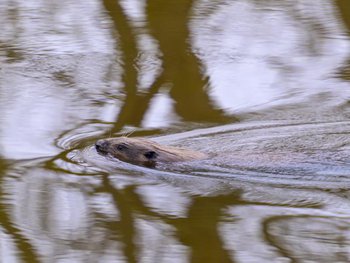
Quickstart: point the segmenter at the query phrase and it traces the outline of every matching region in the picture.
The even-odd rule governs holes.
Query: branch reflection
[[[236,119],[227,117],[222,110],[215,108],[207,93],[209,88],[208,80],[202,74],[198,60],[191,51],[188,42],[190,37],[188,28],[189,16],[191,11],[192,1],[186,0],[169,2],[159,1],[147,1],[147,22],[151,33],[158,43],[162,54],[163,66],[162,73],[156,77],[152,85],[147,91],[141,92],[138,89],[138,72],[135,65],[139,52],[137,48],[137,33],[133,29],[122,9],[118,1],[105,0],[103,3],[112,21],[118,36],[119,44],[117,44],[117,50],[121,50],[124,70],[123,75],[124,88],[126,96],[112,130],[106,133],[115,133],[119,131],[126,125],[140,126],[147,110],[149,109],[151,100],[159,92],[162,87],[170,87],[170,94],[175,102],[175,108],[177,113],[183,120],[188,121],[225,122]]]

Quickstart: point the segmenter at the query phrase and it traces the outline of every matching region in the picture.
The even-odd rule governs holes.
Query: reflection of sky
[[[3,26],[0,35],[0,42],[10,50],[14,48],[15,54],[19,59],[14,62],[5,64],[5,56],[0,59],[3,63],[0,73],[0,106],[2,114],[1,120],[1,152],[8,158],[30,158],[57,154],[60,150],[53,145],[53,140],[59,136],[62,132],[73,128],[85,119],[91,119],[99,117],[99,112],[94,109],[94,103],[104,99],[103,93],[108,95],[110,89],[103,81],[108,78],[112,86],[120,86],[120,76],[114,72],[120,71],[119,65],[110,59],[114,52],[114,40],[110,36],[110,30],[109,23],[102,14],[100,2],[90,1],[86,3],[79,3],[67,0],[59,3],[40,1],[27,1],[15,3],[0,2],[0,22]],[[83,16],[76,16],[83,13]]]
[[[143,126],[146,127],[150,128],[165,127],[172,123],[176,118],[177,117],[170,113],[172,113],[172,106],[173,102],[172,101],[167,94],[161,93],[155,96],[152,101],[149,110],[146,112],[145,117],[143,121]]]
[[[4,43],[10,43],[31,52],[33,54],[73,54],[90,52],[109,53],[114,44],[108,36],[109,30],[105,21],[101,15],[101,4],[97,1],[89,1],[83,3],[66,0],[58,2],[48,1],[18,1],[18,3],[4,0],[0,4],[0,23],[2,26],[2,31],[0,34],[0,41]]]
[[[26,158],[53,155],[60,151],[52,142],[65,131],[75,129],[83,123],[95,119],[107,122],[115,121],[125,94],[121,93],[122,55],[118,47],[118,34],[112,30],[112,23],[106,15],[100,2],[79,3],[68,0],[60,3],[32,1],[19,2],[15,4],[0,3],[0,23],[4,25],[0,34],[0,41],[16,51],[21,59],[10,63],[6,61],[3,50],[0,61],[4,61],[0,74],[1,126],[2,153],[9,158]],[[200,59],[210,80],[210,94],[215,103],[229,113],[252,111],[281,104],[300,102],[320,104],[310,100],[311,95],[328,92],[338,104],[347,99],[348,83],[332,77],[337,67],[347,59],[349,43],[332,5],[327,2],[307,4],[307,10],[293,2],[278,2],[264,3],[263,7],[249,1],[237,1],[218,4],[214,1],[196,3],[190,25],[192,47]],[[138,56],[135,60],[138,76],[139,90],[146,91],[161,72],[161,56],[157,42],[148,32],[144,1],[125,0],[120,2],[137,40]],[[152,128],[168,126],[179,120],[173,112],[173,103],[164,86],[160,93],[154,97],[142,123],[143,127]]]
[[[55,146],[55,141],[63,132],[70,131],[73,136],[77,134],[79,125],[95,120],[113,122],[120,108],[120,99],[125,99],[125,94],[120,92],[122,65],[114,58],[119,56],[110,23],[98,1],[81,2],[68,0],[58,2],[36,1],[18,1],[16,8],[3,1],[0,5],[0,24],[4,25],[0,34],[0,43],[7,43],[23,54],[22,60],[7,63],[3,56],[0,74],[0,152],[7,158],[18,159],[54,155],[62,151]],[[287,10],[295,1],[278,1],[272,6],[263,10],[248,1],[231,1],[216,8],[216,1],[207,1],[205,6],[200,4],[196,8],[197,15],[191,26],[193,48],[197,53],[211,80],[211,94],[218,105],[230,112],[255,109],[257,105],[271,106],[276,104],[276,99],[283,98],[279,103],[307,101],[309,96],[327,91],[334,95],[337,101],[346,99],[348,84],[331,78],[335,70],[348,56],[348,41],[342,36],[343,30],[336,20],[332,6],[323,1],[308,4],[312,13],[302,13],[301,22],[293,16],[297,9]],[[85,232],[92,229],[89,219],[93,218],[90,208],[111,221],[121,219],[110,195],[86,196],[81,180],[74,177],[75,187],[64,182],[70,175],[51,174],[54,181],[44,182],[43,177],[47,170],[27,172],[18,182],[12,180],[3,188],[14,195],[16,209],[13,213],[16,227],[25,229],[28,237],[35,232],[40,253],[49,254],[57,248],[61,258],[73,259],[92,253],[71,246],[67,240],[87,240],[90,249],[104,245],[105,256],[115,260],[114,253],[121,253],[120,245],[101,243],[108,239],[103,236],[108,228],[95,228],[95,232]],[[143,27],[147,27],[143,14],[144,2],[133,0],[122,0],[122,5],[134,27],[140,29],[137,36],[139,52],[135,65],[138,69],[140,89],[147,89],[160,71],[161,65],[157,43]],[[173,229],[166,224],[140,217],[136,221],[138,244],[147,248],[139,253],[153,262],[158,250],[166,251],[166,259],[186,262],[186,258],[191,252],[171,235]],[[192,200],[188,195],[169,186],[152,185],[138,188],[138,192],[148,207],[159,214],[186,218]],[[272,216],[281,213],[280,207],[243,206],[227,212],[231,217],[240,216],[238,228],[248,229],[262,245],[257,251],[267,253],[270,258],[275,260],[277,252],[260,240],[262,215],[268,214],[268,207]],[[142,125],[147,128],[163,127],[177,120],[172,111],[173,102],[165,89],[152,100]],[[231,222],[225,222],[219,229],[226,245],[248,253],[238,255],[243,261],[256,251],[251,252],[252,237],[235,229],[228,228]],[[326,32],[311,33],[309,25],[314,21],[322,25]],[[1,235],[11,241],[0,244],[3,249],[16,250],[11,245],[12,239],[1,231]],[[286,207],[284,200],[284,212],[297,213],[293,207]],[[20,12],[13,16],[7,6],[14,8]],[[299,212],[308,215],[309,208]],[[44,194],[52,198],[48,201]],[[241,242],[246,237],[247,243]]]
[[[64,123],[62,113],[64,109],[63,101],[59,94],[51,92],[48,94],[43,93],[43,84],[31,81],[31,83],[36,85],[35,88],[22,82],[21,85],[22,89],[17,91],[15,96],[7,97],[10,100],[6,102],[7,108],[2,109],[2,113],[7,117],[2,120],[2,127],[7,127],[2,129],[1,139],[5,141],[5,147],[2,149],[6,156],[10,157],[12,152],[15,152],[23,158],[34,156],[45,156],[50,155],[55,152],[51,145],[46,142],[43,138],[55,134],[57,129]],[[52,96],[54,94],[57,96]]]
[[[330,90],[334,91],[334,87],[339,81],[333,79],[332,87],[321,85],[349,55],[349,42],[344,36],[344,30],[336,19],[336,13],[332,5],[324,2],[320,5],[314,4],[308,6],[313,12],[304,11],[296,4],[290,3],[291,5],[282,3],[278,6],[274,1],[270,5],[266,3],[261,7],[248,1],[236,1],[218,6],[216,10],[208,16],[197,15],[192,25],[193,44],[205,66],[212,85],[211,94],[219,106],[230,111],[251,110],[255,106],[261,106],[268,107],[276,104],[276,100],[287,97],[291,103],[306,99],[311,94]],[[207,2],[206,5],[198,4],[196,13],[200,14],[209,7]],[[319,31],[313,28],[313,24],[319,24]],[[211,4],[215,7],[215,3]]]

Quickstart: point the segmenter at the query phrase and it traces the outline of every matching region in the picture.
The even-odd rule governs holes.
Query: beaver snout
[[[95,146],[96,150],[100,153],[106,154],[108,152],[109,142],[105,140],[98,140],[95,144]]]

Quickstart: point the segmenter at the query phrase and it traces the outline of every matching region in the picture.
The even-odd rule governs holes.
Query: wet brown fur
[[[151,140],[143,138],[137,138],[119,137],[117,138],[101,139],[96,142],[96,148],[99,153],[108,154],[120,160],[134,164],[152,167],[159,163],[183,162],[204,159],[208,156],[203,153],[181,148],[159,144]]]

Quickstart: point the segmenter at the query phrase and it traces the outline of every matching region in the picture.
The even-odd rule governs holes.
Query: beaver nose
[[[108,146],[108,142],[106,140],[100,139],[102,140],[98,140],[95,144],[95,147],[97,151],[105,151]]]

